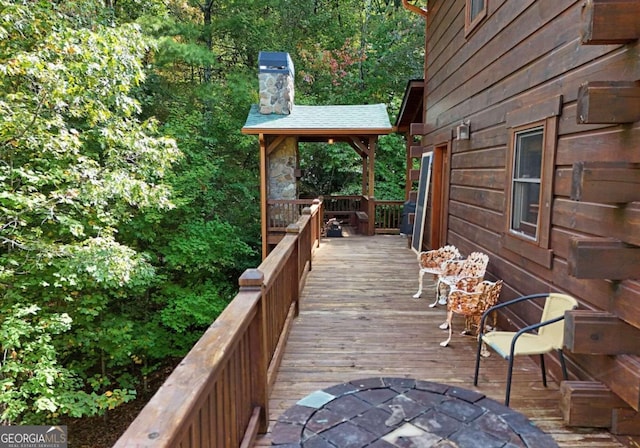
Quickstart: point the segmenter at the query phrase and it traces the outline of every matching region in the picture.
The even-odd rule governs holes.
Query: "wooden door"
[[[450,170],[450,146],[448,142],[435,146],[432,175],[430,222],[430,238],[431,248],[436,249],[447,244],[448,208]]]

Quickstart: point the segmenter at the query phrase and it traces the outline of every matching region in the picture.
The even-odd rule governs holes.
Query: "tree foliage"
[[[171,209],[170,187],[161,179],[180,154],[174,141],[160,136],[155,120],[140,121],[136,117],[141,108],[130,93],[145,77],[142,61],[149,48],[138,27],[131,24],[111,27],[93,23],[92,29],[78,27],[51,3],[1,0],[0,83],[0,217],[0,287],[3,328],[10,329],[2,337],[2,420],[13,423],[42,421],[58,414],[82,415],[99,413],[133,397],[133,391],[118,392],[106,371],[109,363],[135,354],[129,343],[134,325],[125,314],[120,314],[121,303],[153,285],[154,268],[143,254],[118,241],[118,228],[146,210],[165,211]]]
[[[50,422],[63,415],[77,417],[100,414],[133,398],[147,375],[168,358],[183,356],[236,293],[238,275],[259,263],[259,160],[256,140],[240,133],[250,105],[258,100],[257,60],[260,50],[289,51],[296,66],[296,103],[303,104],[385,103],[395,115],[408,79],[422,76],[423,21],[405,12],[397,1],[313,0],[131,0],[0,0],[0,345],[0,421],[15,424]],[[302,164],[308,174],[304,195],[359,192],[361,162],[353,149],[312,143],[302,148]],[[377,161],[376,196],[389,199],[403,198],[404,146],[395,135],[380,139]]]

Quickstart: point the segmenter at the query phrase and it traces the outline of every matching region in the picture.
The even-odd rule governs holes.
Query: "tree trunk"
[[[201,5],[201,9],[203,13],[203,35],[202,37],[205,43],[208,50],[211,51],[213,46],[211,31],[212,18],[213,0],[210,0]],[[206,83],[210,82],[212,78],[212,69],[211,65],[207,64],[204,67],[204,77],[203,81]]]

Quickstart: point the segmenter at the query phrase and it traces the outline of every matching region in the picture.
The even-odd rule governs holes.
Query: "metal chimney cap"
[[[286,73],[294,75],[294,66],[289,54],[286,52],[274,52],[260,51],[258,61],[260,73]]]

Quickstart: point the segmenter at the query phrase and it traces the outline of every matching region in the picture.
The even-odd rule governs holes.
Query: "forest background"
[[[0,423],[5,424],[52,424],[64,419],[103,415],[143,394],[153,374],[185,354],[236,293],[239,274],[260,263],[259,156],[257,139],[240,133],[251,104],[258,103],[258,52],[283,50],[291,55],[296,73],[296,104],[386,104],[394,122],[408,80],[423,77],[424,19],[405,10],[398,0],[0,0]],[[361,163],[354,151],[337,145],[311,144],[301,147],[302,196],[359,193]],[[376,156],[376,199],[404,200],[405,146],[400,135],[382,136]]]

